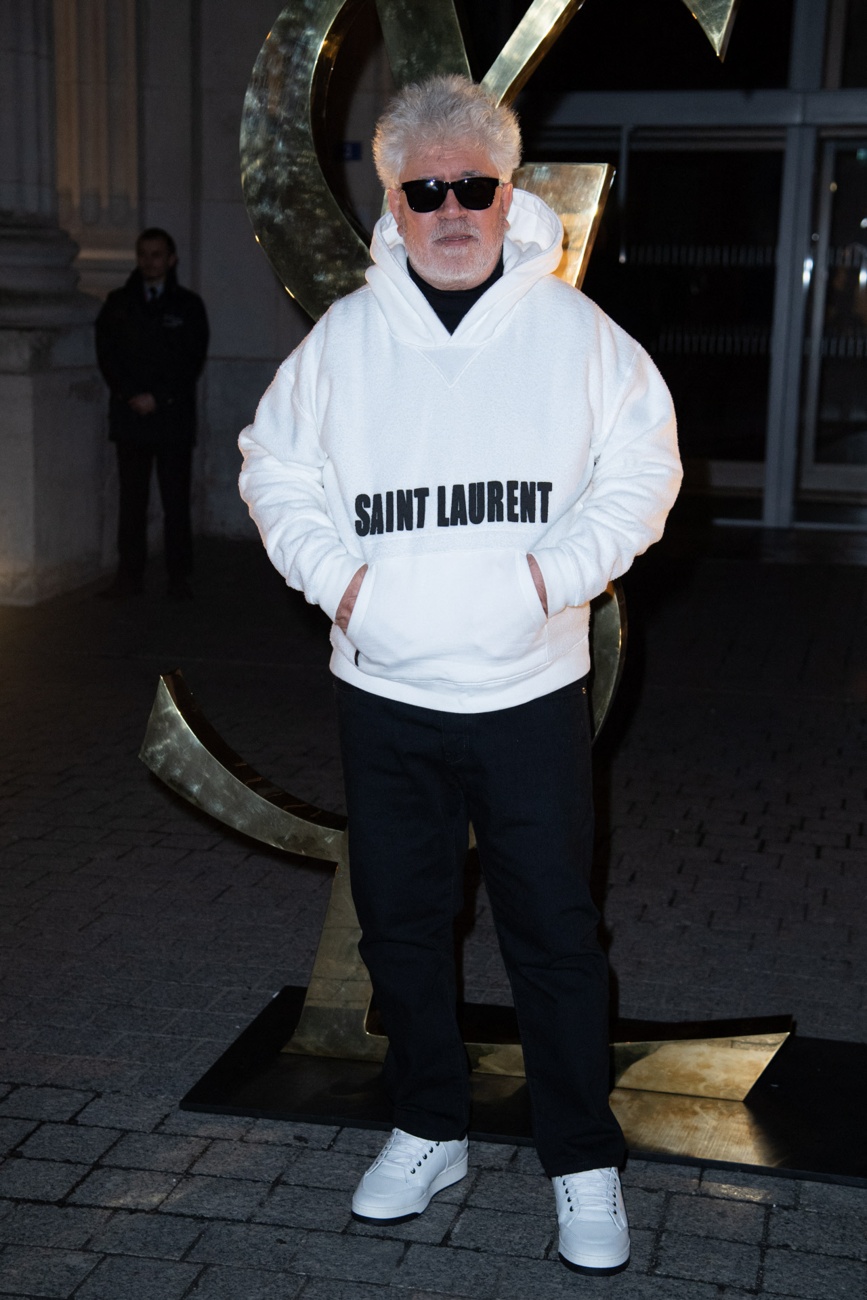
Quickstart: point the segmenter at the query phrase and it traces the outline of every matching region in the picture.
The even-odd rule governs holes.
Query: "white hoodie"
[[[582,294],[553,276],[561,255],[562,226],[550,208],[529,193],[515,189],[504,247],[504,275],[483,294],[451,336],[407,273],[405,247],[390,213],[375,226],[366,286],[335,304],[281,367],[239,442],[245,459],[239,486],[272,561],[287,581],[333,617],[349,581],[363,563],[369,564],[346,634],[333,624],[331,671],[367,691],[405,702],[455,712],[487,711],[524,703],[576,680],[589,670],[588,602],[660,536],[681,479],[673,411],[668,391],[646,352]],[[532,552],[545,578],[549,614],[545,617],[527,561]]]

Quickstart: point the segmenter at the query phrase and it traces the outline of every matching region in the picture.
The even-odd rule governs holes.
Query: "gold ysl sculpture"
[[[257,238],[285,287],[315,321],[338,298],[361,286],[369,263],[368,240],[357,230],[332,193],[320,163],[329,81],[337,58],[363,0],[294,0],[278,17],[258,57],[245,101],[241,132],[241,173],[245,200]],[[471,74],[453,0],[375,0],[394,80],[398,86],[437,73]],[[569,257],[559,274],[580,287],[613,173],[609,165],[546,164],[518,169],[514,183],[543,197],[564,220]],[[534,0],[481,83],[496,101],[510,104],[585,0]],[[721,58],[727,48],[738,0],[685,0]]]
[[[281,12],[260,52],[246,97],[241,134],[242,183],[255,234],[286,288],[315,320],[338,298],[360,286],[369,263],[367,244],[330,191],[319,158],[330,73],[363,0],[296,0]],[[273,847],[336,863],[331,899],[300,1019],[284,1052],[378,1062],[387,1044],[369,1011],[372,990],[357,950],[359,930],[350,892],[345,818],[317,809],[273,786],[228,748],[203,716],[178,672],[161,678],[140,756],[174,791],[223,822]],[[712,1108],[743,1099],[788,1034],[777,1032],[616,1044],[614,1105],[633,1142],[683,1152],[686,1133],[706,1130],[719,1116]],[[435,73],[470,73],[453,0],[375,0],[394,79],[398,85]],[[580,288],[614,170],[608,164],[527,164],[514,175],[515,184],[540,196],[561,215],[567,237],[558,275]],[[584,0],[535,0],[481,82],[497,101],[510,103]],[[592,604],[592,722],[598,734],[616,688],[622,666],[626,616],[617,583]],[[465,1044],[475,1071],[523,1080],[523,1061],[519,1042],[478,1041]],[[707,34],[718,56],[724,57],[738,0],[684,0]],[[743,1113],[734,1125],[738,1158],[762,1161],[761,1141]],[[661,1113],[651,1094],[675,1094]]]

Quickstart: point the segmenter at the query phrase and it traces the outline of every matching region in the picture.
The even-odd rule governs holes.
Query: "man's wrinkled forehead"
[[[497,174],[486,148],[474,141],[459,137],[435,141],[421,139],[405,151],[401,171],[401,180],[422,179],[457,179],[468,176]]]

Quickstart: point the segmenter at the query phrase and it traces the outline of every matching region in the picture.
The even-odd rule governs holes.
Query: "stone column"
[[[138,81],[135,0],[54,0],[57,145],[57,191],[60,223],[80,245],[77,264],[83,288],[101,298],[122,283],[134,265],[134,246],[139,227],[138,168]]]
[[[72,265],[78,247],[56,222],[53,20],[51,0],[0,0],[0,467],[0,602],[29,604],[94,578],[102,566],[102,513],[104,392],[95,364],[91,326],[99,303],[76,291],[77,275]]]

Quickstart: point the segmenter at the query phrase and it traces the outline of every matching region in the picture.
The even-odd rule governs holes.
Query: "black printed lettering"
[[[449,519],[446,510],[446,486],[440,485],[437,490],[438,509],[437,516],[437,523],[438,527],[449,527]]]
[[[521,480],[490,480],[437,486],[437,527],[503,522],[531,524],[548,522],[553,483]],[[370,495],[360,494],[355,497],[355,531],[360,537],[425,528],[427,502],[434,490],[428,487],[417,487],[412,489],[396,489]]]
[[[489,481],[487,485],[487,516],[488,522],[503,522],[503,484],[498,481]]]
[[[540,522],[545,524],[548,520],[548,512],[549,494],[551,493],[553,486],[551,482],[538,482],[538,489],[540,496]]]
[[[463,484],[455,484],[452,489],[452,493],[450,519],[450,524],[453,526],[461,524],[465,526],[468,522],[465,490]]]
[[[369,509],[371,504],[370,497],[364,494],[359,494],[355,500],[355,507],[357,518],[355,525],[356,533],[360,536],[366,536],[370,531],[370,520]]]
[[[396,507],[397,531],[413,530],[413,493],[411,489],[405,491],[398,489],[396,493]]]
[[[507,518],[509,522],[519,522],[518,507],[518,481],[507,481]]]
[[[485,487],[484,482],[474,482],[469,485],[469,504],[468,511],[470,523],[479,524],[484,521],[485,513]]]

